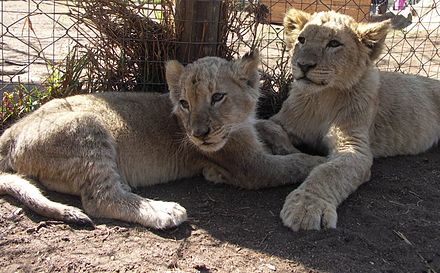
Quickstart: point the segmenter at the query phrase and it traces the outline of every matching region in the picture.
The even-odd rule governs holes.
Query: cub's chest
[[[291,139],[294,144],[304,144],[320,151],[321,151],[328,146],[326,138],[336,118],[338,111],[335,111],[335,105],[333,100],[323,97],[300,97],[291,96],[283,105],[282,109],[280,111],[274,118],[277,123],[281,124],[288,133]]]

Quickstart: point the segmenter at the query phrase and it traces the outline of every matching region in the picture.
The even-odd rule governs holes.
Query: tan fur
[[[167,79],[171,94],[131,93],[109,93],[82,95],[53,100],[9,128],[0,138],[0,194],[9,194],[17,198],[36,212],[48,217],[76,223],[92,223],[88,216],[112,218],[141,224],[148,227],[163,228],[175,226],[186,220],[186,210],[177,203],[146,199],[130,192],[130,188],[150,185],[202,174],[208,179],[252,189],[297,182],[305,178],[310,170],[326,159],[302,154],[279,156],[266,154],[257,138],[253,124],[258,93],[258,55],[254,54],[235,61],[228,61],[213,57],[207,57],[185,67],[176,61],[170,61],[167,65]],[[76,208],[49,201],[31,182],[32,178],[51,190],[80,196],[87,215]],[[222,100],[213,101],[214,93],[222,93],[224,97],[215,95]],[[183,108],[186,102],[188,109]]]
[[[374,62],[381,52],[389,26],[389,22],[370,24],[358,24],[351,17],[333,12],[322,12],[308,15],[296,10],[292,10],[286,15],[287,41],[291,48],[293,81],[288,99],[284,103],[280,112],[267,121],[262,121],[258,126],[265,140],[269,143],[275,139],[282,142],[283,136],[271,136],[266,128],[271,121],[284,128],[289,136],[289,140],[293,145],[305,144],[329,153],[329,161],[315,168],[302,184],[288,196],[280,215],[285,225],[294,230],[309,229],[332,228],[336,227],[337,218],[336,207],[369,178],[373,157],[391,156],[405,154],[415,154],[425,151],[439,141],[440,133],[440,81],[398,73],[378,72],[374,66]],[[303,25],[294,31],[290,26]],[[329,44],[332,39],[339,42]],[[277,147],[288,145],[277,143]]]

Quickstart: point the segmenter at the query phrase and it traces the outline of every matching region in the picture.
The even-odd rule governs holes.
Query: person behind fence
[[[371,0],[370,13],[370,14],[374,15],[378,14],[381,15],[386,13],[388,5],[388,0]]]
[[[403,10],[405,8],[406,4],[406,0],[395,0],[393,7],[394,10],[399,11]]]

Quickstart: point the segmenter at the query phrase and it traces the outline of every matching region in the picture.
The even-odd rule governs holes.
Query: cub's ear
[[[360,41],[370,49],[369,55],[371,60],[374,60],[378,58],[382,51],[382,49],[385,43],[385,39],[390,29],[391,25],[391,20],[387,20],[377,23],[360,23],[357,28],[357,31]]]
[[[283,23],[284,27],[284,34],[287,46],[288,49],[292,48],[294,42],[299,32],[303,29],[304,25],[308,22],[312,15],[308,13],[303,11],[292,8],[285,15]]]
[[[180,78],[182,74],[184,67],[179,61],[175,60],[170,60],[172,61],[168,61],[165,65],[166,75],[166,79],[170,93],[170,97],[173,103],[177,102],[179,100],[180,92]]]
[[[260,59],[259,52],[255,50],[245,54],[242,58],[235,61],[235,76],[239,81],[245,81],[247,85],[254,89],[258,90],[259,86],[260,74],[259,76],[258,68],[260,63]]]

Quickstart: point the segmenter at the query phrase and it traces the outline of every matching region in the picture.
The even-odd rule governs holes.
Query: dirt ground
[[[140,226],[116,221],[95,219],[96,229],[86,229],[44,219],[17,204],[12,198],[4,197],[0,200],[0,272],[7,272],[333,272],[440,272],[440,148],[421,155],[389,158],[375,160],[370,181],[362,186],[338,208],[338,228],[333,230],[293,232],[283,226],[278,216],[286,195],[296,186],[291,186],[255,191],[247,191],[224,185],[215,185],[197,178],[141,189],[137,192],[142,196],[178,202],[187,208],[190,220],[178,228],[162,231],[150,230]],[[53,193],[48,193],[51,199],[78,206],[80,202],[77,198]]]

